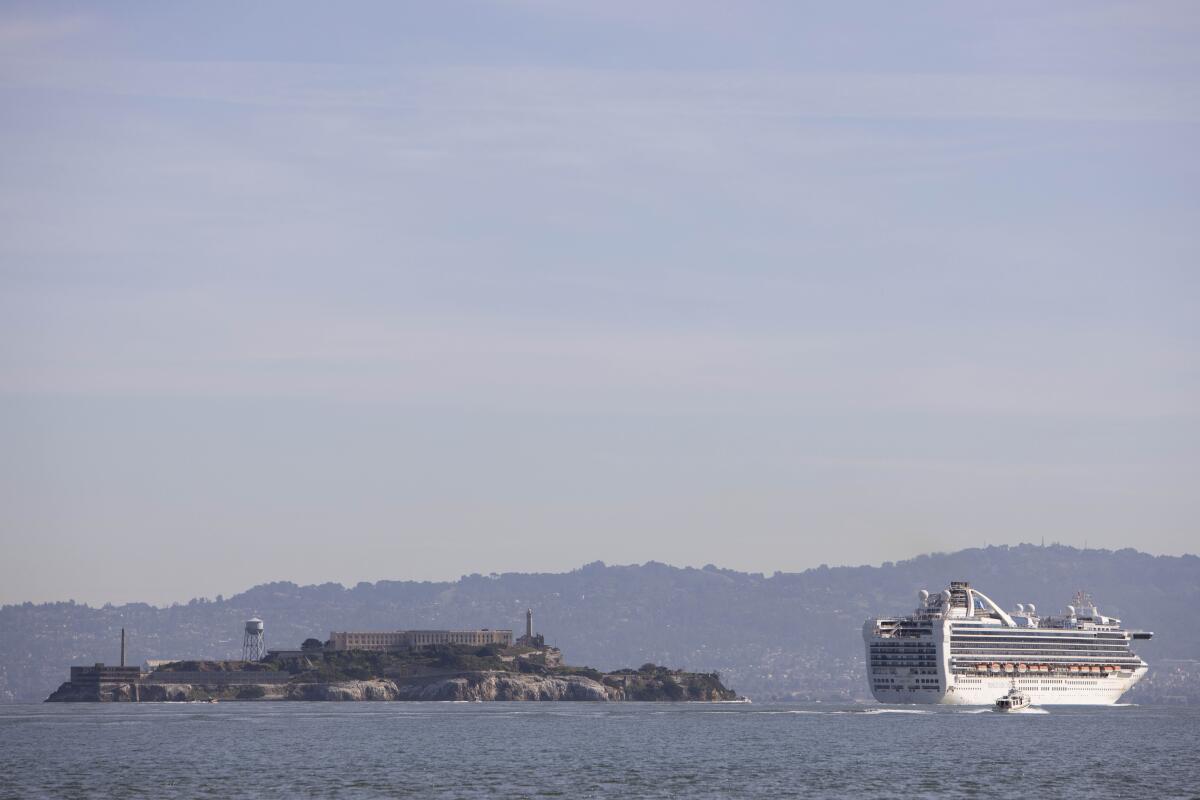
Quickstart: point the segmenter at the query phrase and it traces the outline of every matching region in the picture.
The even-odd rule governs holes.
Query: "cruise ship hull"
[[[1029,696],[1033,705],[1114,705],[1147,671],[1143,666],[1131,674],[1088,679],[1075,677],[1053,678],[1018,678],[1015,685]],[[890,704],[932,704],[982,706],[990,706],[1014,685],[1011,678],[998,676],[953,680],[946,690],[910,689],[906,687],[894,689],[872,689],[872,695],[878,702]]]

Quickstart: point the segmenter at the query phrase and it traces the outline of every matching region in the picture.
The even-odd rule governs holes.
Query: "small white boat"
[[[996,700],[994,706],[994,710],[1000,712],[1013,712],[1022,710],[1031,706],[1031,701],[1028,695],[1014,687],[1010,689],[1006,695]]]

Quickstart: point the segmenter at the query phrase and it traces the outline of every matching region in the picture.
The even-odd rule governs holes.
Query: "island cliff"
[[[606,701],[627,699],[620,687],[609,686],[582,676],[555,677],[486,672],[476,672],[405,683],[389,679],[352,680],[320,683],[291,682],[282,684],[254,683],[229,684],[201,683],[127,683],[87,686],[65,683],[48,698],[48,702],[153,702],[221,700],[396,701],[405,700],[424,701]]]
[[[442,647],[407,653],[316,653],[251,663],[211,661],[174,662],[132,677],[95,674],[92,670],[82,668],[48,698],[46,702],[112,702],[247,701],[476,701],[729,701],[738,699],[735,693],[724,686],[716,674],[686,672],[650,665],[605,674],[585,667],[549,666],[534,659],[489,648]]]

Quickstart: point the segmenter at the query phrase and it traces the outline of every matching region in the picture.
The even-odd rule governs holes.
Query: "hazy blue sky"
[[[471,572],[568,569],[595,559],[790,571],[833,563],[871,563],[986,543],[1047,540],[1164,553],[1196,552],[1200,505],[1200,3],[867,3],[525,2],[492,3],[0,3],[0,600],[168,601],[235,592],[257,582],[448,578]]]

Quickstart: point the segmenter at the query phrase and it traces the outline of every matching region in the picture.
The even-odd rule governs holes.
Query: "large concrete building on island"
[[[505,648],[513,645],[513,634],[511,630],[478,629],[474,630],[423,630],[356,632],[331,632],[328,647],[336,651],[355,650],[386,651],[394,649],[417,648],[439,645],[457,645],[480,646],[495,644]]]

